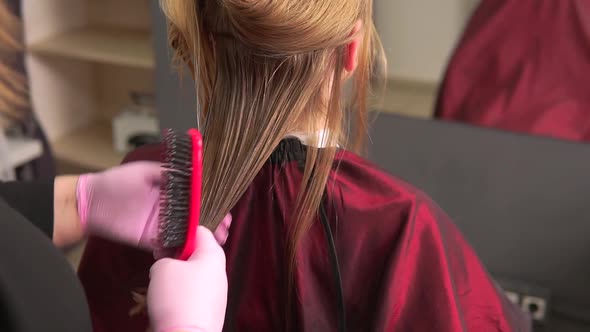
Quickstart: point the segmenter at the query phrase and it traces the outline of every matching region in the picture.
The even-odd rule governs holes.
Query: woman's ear
[[[358,32],[362,29],[363,22],[360,20],[356,22],[356,23],[350,35],[355,37],[346,45],[346,52],[344,64],[344,68],[348,73],[352,73],[356,70],[358,63],[358,54],[360,45],[362,41],[362,34]]]

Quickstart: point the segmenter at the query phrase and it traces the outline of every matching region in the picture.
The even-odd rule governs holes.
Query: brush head
[[[160,202],[159,244],[165,249],[169,249],[182,247],[186,243],[189,224],[189,210],[190,204],[193,145],[190,135],[183,133],[177,133],[172,130],[167,130],[164,135],[165,152],[164,159],[164,168]]]

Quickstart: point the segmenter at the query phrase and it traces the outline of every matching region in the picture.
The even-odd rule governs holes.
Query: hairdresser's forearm
[[[76,200],[76,190],[77,176],[59,176],[54,179],[47,181],[15,182],[0,183],[0,195],[9,205],[50,238],[56,246],[61,247],[76,243],[82,239],[83,235],[78,214]]]
[[[23,183],[19,182],[0,184],[0,195],[11,206],[48,235],[56,246],[61,247],[77,243],[88,233],[126,244],[150,250],[154,250],[154,240],[157,236],[158,212],[154,213],[159,205],[159,194],[161,167],[159,163],[145,162],[138,162],[110,169],[102,172],[71,176],[58,176],[52,182],[34,183]]]
[[[57,176],[54,182],[54,198],[53,202],[54,208],[53,218],[54,222],[53,227],[53,235],[52,239],[54,244],[59,247],[62,247],[74,244],[82,240],[84,234],[77,208],[76,190],[77,186],[78,176]]]

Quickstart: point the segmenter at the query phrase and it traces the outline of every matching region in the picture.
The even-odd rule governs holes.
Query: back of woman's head
[[[289,221],[291,236],[290,258],[293,259],[297,242],[313,222],[325,188],[336,150],[336,144],[346,145],[348,134],[343,128],[349,120],[354,120],[357,131],[355,143],[365,134],[367,101],[373,59],[382,54],[372,19],[372,0],[160,0],[169,22],[169,38],[177,60],[192,72],[196,84],[200,111],[199,118],[204,137],[204,175],[201,223],[213,230],[238,200],[281,140],[291,131],[315,132],[325,130],[322,142],[310,145],[299,196]],[[344,81],[353,71],[348,64],[352,53],[355,70],[351,96],[345,101],[342,95]],[[319,143],[327,147],[318,150]]]

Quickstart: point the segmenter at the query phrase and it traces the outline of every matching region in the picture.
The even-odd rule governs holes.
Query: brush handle
[[[188,260],[196,249],[197,243],[197,232],[200,218],[202,179],[202,166],[203,144],[201,133],[196,129],[191,129],[186,133],[190,136],[192,144],[192,159],[191,182],[189,198],[190,199],[189,214],[186,242],[178,254],[177,258],[181,260]]]

